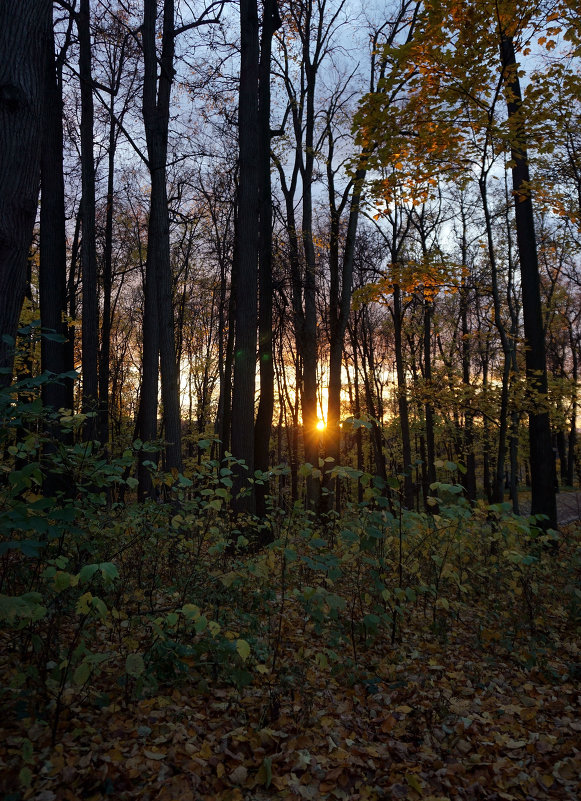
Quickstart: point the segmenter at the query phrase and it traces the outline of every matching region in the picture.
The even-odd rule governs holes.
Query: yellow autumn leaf
[[[407,783],[411,788],[415,790],[421,795],[423,791],[423,783],[419,777],[415,774],[406,774],[405,778]]]
[[[246,640],[242,639],[238,639],[236,644],[236,648],[237,652],[244,661],[249,657],[250,653],[250,646]]]

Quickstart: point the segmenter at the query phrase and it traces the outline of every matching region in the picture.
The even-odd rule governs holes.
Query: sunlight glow
[[[326,428],[326,424],[324,420],[318,420],[316,427],[317,429],[321,431],[325,429]]]

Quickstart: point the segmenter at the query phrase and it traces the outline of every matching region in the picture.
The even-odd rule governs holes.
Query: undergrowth
[[[386,665],[396,665],[407,642],[436,641],[444,646],[459,626],[483,660],[511,660],[524,669],[537,668],[551,677],[551,654],[566,638],[578,636],[580,611],[578,530],[563,538],[555,531],[544,532],[534,518],[515,517],[503,506],[469,505],[458,483],[433,484],[436,514],[416,513],[402,509],[397,479],[386,488],[375,477],[338,467],[335,474],[345,483],[359,479],[365,486],[364,501],[347,505],[343,515],[317,519],[298,504],[285,509],[271,507],[267,521],[233,516],[230,505],[234,459],[191,464],[185,476],[155,474],[160,500],[139,505],[131,501],[134,449],[108,461],[89,444],[55,444],[44,431],[46,422],[37,403],[15,405],[10,399],[4,405],[4,460],[0,488],[0,654],[2,681],[0,703],[9,719],[42,722],[56,745],[73,710],[130,707],[140,699],[186,685],[203,694],[232,684],[241,697],[251,685],[265,688],[264,725],[275,720],[282,697],[298,693],[308,712],[308,682],[314,670],[346,685],[361,683],[373,694]],[[18,778],[23,790],[31,784],[29,741],[23,741]],[[50,498],[42,492],[48,476],[58,476],[60,489]],[[60,415],[59,423],[71,430],[83,423],[79,416]],[[263,547],[257,534],[266,527],[271,542]],[[573,654],[569,670],[572,676],[580,670]]]

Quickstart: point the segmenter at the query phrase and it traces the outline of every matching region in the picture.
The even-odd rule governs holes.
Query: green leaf
[[[100,563],[98,567],[106,583],[112,582],[119,577],[119,573],[118,569],[114,563],[108,562]]]
[[[187,620],[197,620],[200,616],[200,611],[199,607],[193,604],[185,604],[182,608],[182,612],[184,616]]]
[[[43,618],[46,614],[47,608],[40,603],[42,600],[40,593],[32,592],[21,596],[9,597],[11,596],[0,595],[0,620],[4,620],[11,625],[15,624],[20,621],[26,621],[35,622]]]
[[[30,787],[32,781],[33,775],[31,769],[28,767],[23,767],[19,774],[19,781],[22,786],[26,787]]]
[[[22,743],[22,748],[21,752],[23,761],[29,764],[33,763],[33,747],[32,743],[29,739],[25,738]]]
[[[132,653],[127,656],[125,666],[125,673],[130,676],[136,678],[143,674],[145,670],[145,666],[143,656],[138,653]]]
[[[88,583],[92,579],[94,575],[99,569],[99,564],[89,564],[91,565],[86,565],[80,570],[79,575],[79,581],[81,584]]]
[[[58,571],[54,577],[54,587],[57,592],[60,592],[70,587],[72,582],[73,577],[70,573],[62,571]]]
[[[91,665],[87,661],[83,661],[75,670],[73,676],[73,683],[78,686],[84,685],[89,678],[91,674]]]
[[[372,633],[377,631],[377,628],[380,622],[380,618],[374,614],[367,614],[363,619],[363,623],[366,629]]]
[[[35,558],[39,556],[39,549],[44,546],[42,542],[31,540],[23,540],[19,541],[11,541],[0,543],[0,555],[4,555],[9,550],[19,550],[23,555]]]
[[[207,628],[208,624],[207,618],[204,616],[200,616],[196,621],[195,625],[195,629],[196,633],[202,633]]]

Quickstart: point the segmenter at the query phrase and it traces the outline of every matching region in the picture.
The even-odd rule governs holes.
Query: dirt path
[[[581,520],[581,492],[569,491],[558,492],[556,497],[557,503],[557,517],[559,525],[566,525],[576,521]],[[526,514],[530,513],[530,499],[523,499],[520,503],[520,508],[521,514]]]

